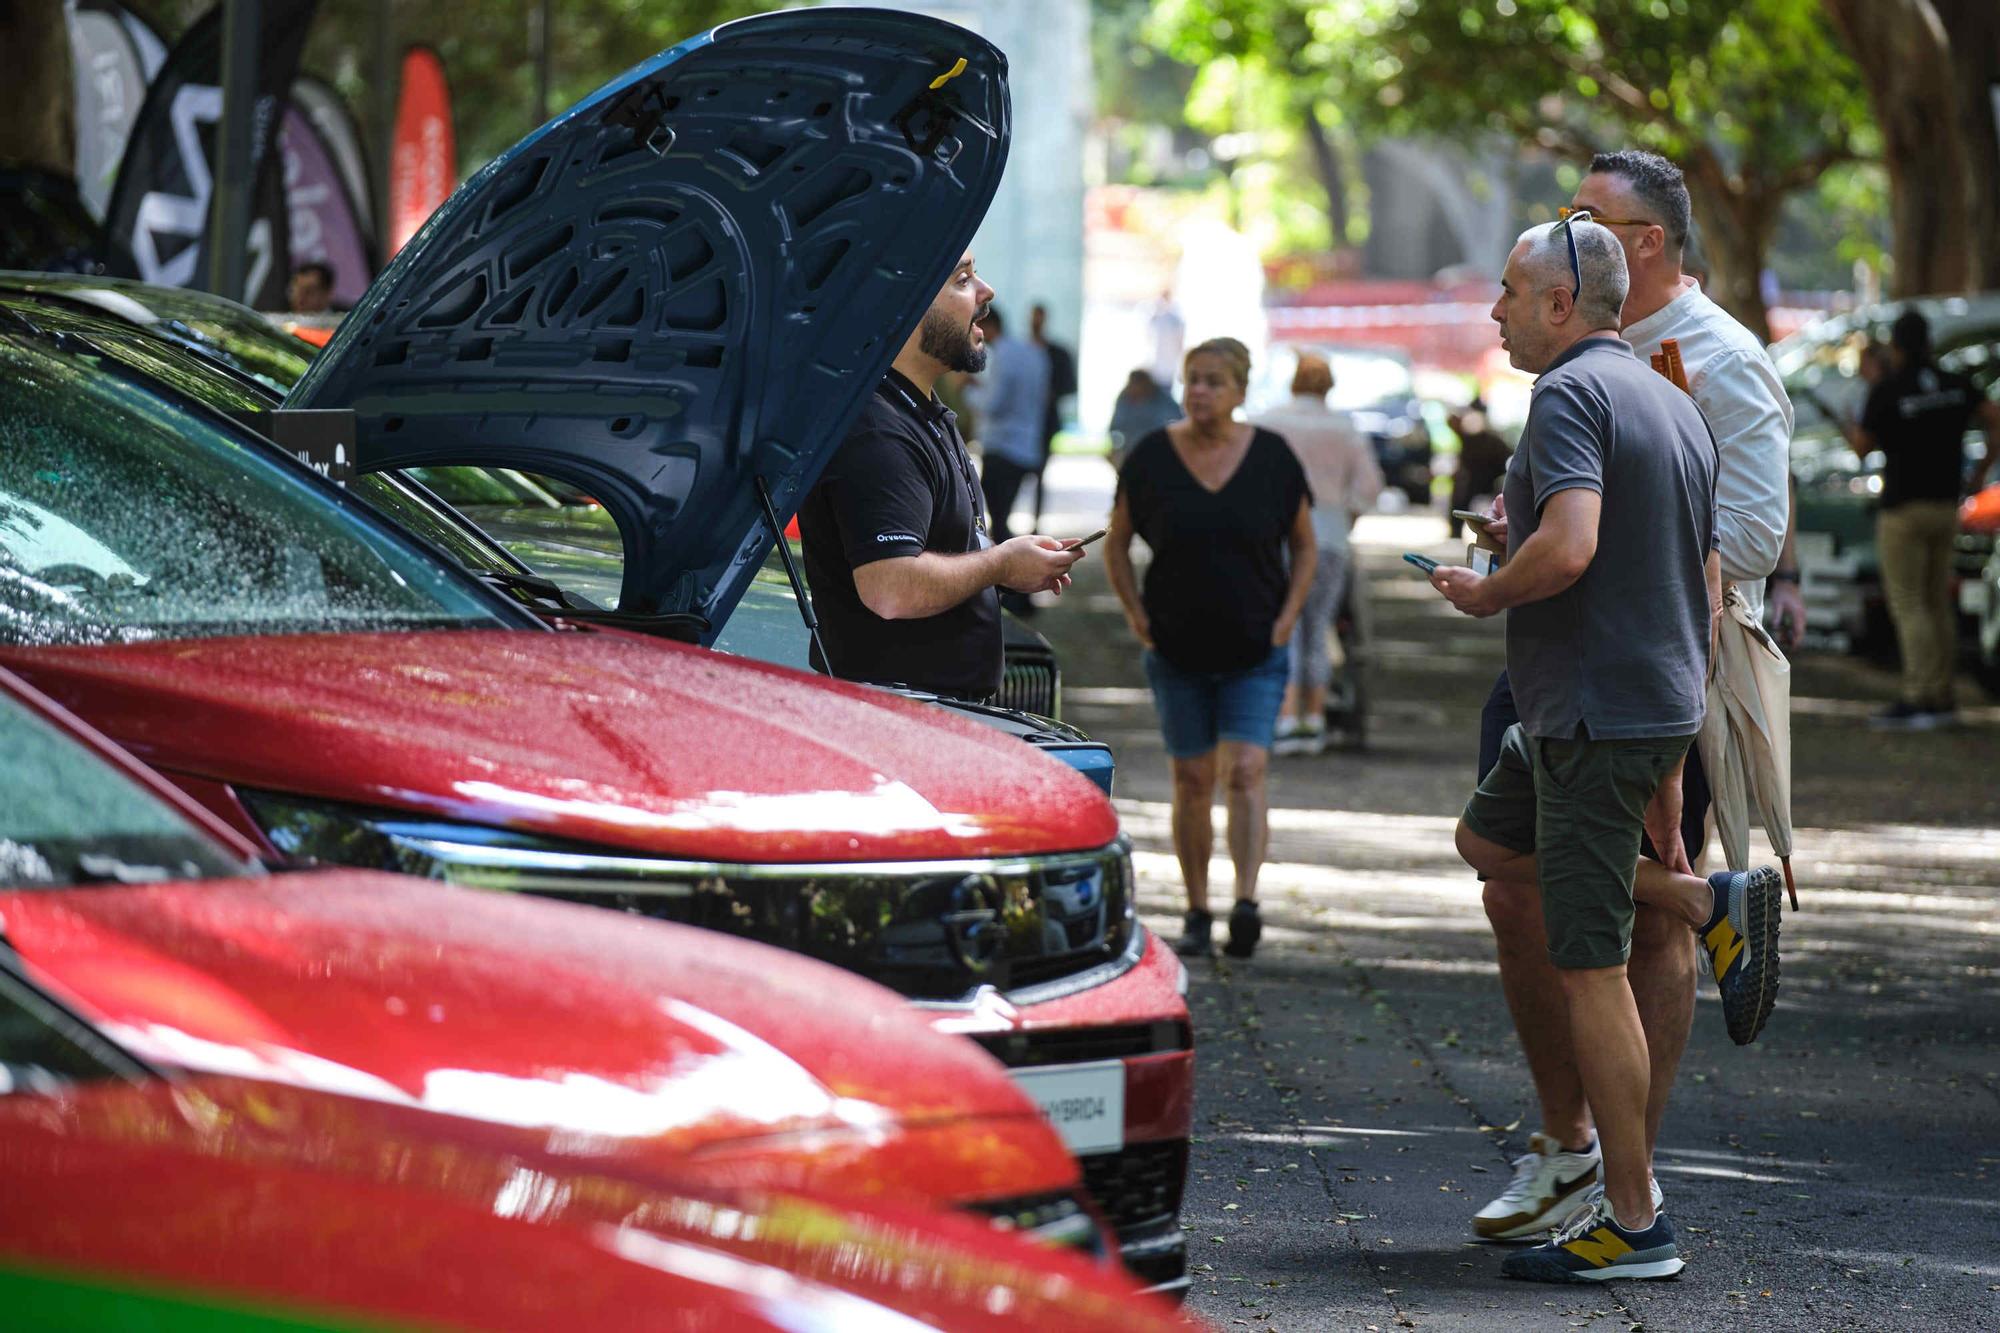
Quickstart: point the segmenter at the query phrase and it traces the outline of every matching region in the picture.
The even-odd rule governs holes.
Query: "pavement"
[[[1805,656],[1794,665],[1795,863],[1803,910],[1785,919],[1779,1008],[1754,1046],[1732,1046],[1707,979],[1656,1166],[1689,1268],[1675,1280],[1552,1287],[1500,1279],[1505,1248],[1471,1241],[1470,1214],[1502,1189],[1538,1122],[1499,986],[1477,884],[1452,851],[1451,830],[1472,782],[1478,708],[1501,661],[1501,622],[1457,617],[1399,557],[1404,549],[1454,557],[1441,519],[1415,514],[1363,518],[1355,536],[1374,611],[1369,748],[1273,761],[1270,856],[1259,887],[1267,933],[1255,959],[1196,962],[1191,969],[1198,1058],[1196,1146],[1185,1213],[1196,1280],[1189,1307],[1223,1329],[1889,1330],[1915,1327],[2000,1328],[2000,805],[2000,709],[1963,686],[1964,729],[1910,737],[1869,733],[1864,717],[1894,694],[1890,673],[1848,658]],[[1116,748],[1118,809],[1134,842],[1145,921],[1171,935],[1183,904],[1168,831],[1168,770],[1136,653],[1097,560],[1086,560],[1070,593],[1034,618],[1064,662],[1066,718]],[[1067,537],[1100,527],[1110,505],[1111,471],[1100,459],[1060,458],[1052,466],[1043,530]],[[1218,858],[1211,877],[1226,902],[1230,868]]]

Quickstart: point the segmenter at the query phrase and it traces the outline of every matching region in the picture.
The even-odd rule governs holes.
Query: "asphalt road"
[[[1500,1279],[1501,1248],[1471,1243],[1470,1214],[1502,1188],[1537,1123],[1498,983],[1476,884],[1452,851],[1450,831],[1473,778],[1477,709],[1501,660],[1500,624],[1456,617],[1397,556],[1405,548],[1452,556],[1441,520],[1371,515],[1356,533],[1375,608],[1369,749],[1274,761],[1271,855],[1260,890],[1268,931],[1256,959],[1193,967],[1199,1079],[1194,1166],[1186,1212],[1197,1276],[1190,1306],[1225,1329],[1821,1329],[2000,1328],[2000,742],[2000,709],[1963,686],[1967,726],[1957,733],[1888,738],[1866,730],[1865,715],[1893,694],[1890,674],[1846,659],[1806,657],[1795,664],[1796,867],[1804,909],[1784,923],[1784,984],[1771,1025],[1751,1048],[1732,1046],[1707,980],[1656,1166],[1689,1268],[1676,1280],[1558,1288]],[[1177,928],[1180,884],[1169,841],[1167,769],[1137,658],[1097,562],[1087,560],[1071,593],[1035,619],[1063,656],[1067,717],[1117,749],[1119,808],[1135,844],[1146,920],[1165,932]],[[1043,529],[1067,536],[1095,528],[1109,507],[1110,470],[1096,460],[1058,460]],[[1229,869],[1219,858],[1211,877],[1226,901]]]

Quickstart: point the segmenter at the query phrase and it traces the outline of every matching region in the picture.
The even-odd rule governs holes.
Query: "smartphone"
[[[1437,560],[1418,554],[1405,552],[1402,558],[1428,576],[1440,565]]]
[[[1101,539],[1107,535],[1109,529],[1100,529],[1082,538],[1068,543],[1064,549],[1074,550],[1091,544]]]
[[[1496,520],[1493,515],[1463,510],[1451,510],[1451,516],[1460,520],[1483,531]]]

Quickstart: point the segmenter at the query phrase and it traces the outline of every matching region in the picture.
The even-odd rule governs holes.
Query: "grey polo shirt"
[[[1535,533],[1547,501],[1564,490],[1587,487],[1603,497],[1595,556],[1577,583],[1552,597],[1511,609],[1506,626],[1508,672],[1525,732],[1537,737],[1611,739],[1690,735],[1699,730],[1704,715],[1709,617],[1704,567],[1715,538],[1716,443],[1694,400],[1644,363],[1615,335],[1586,338],[1566,351],[1536,380],[1526,425],[1504,481],[1510,557]]]

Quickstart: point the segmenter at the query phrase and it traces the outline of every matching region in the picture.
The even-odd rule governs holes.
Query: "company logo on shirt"
[[[921,544],[921,538],[911,534],[895,532],[877,534],[874,539],[878,543],[908,542]]]

